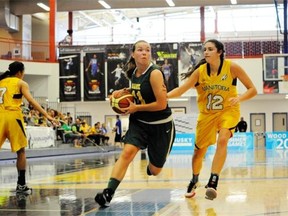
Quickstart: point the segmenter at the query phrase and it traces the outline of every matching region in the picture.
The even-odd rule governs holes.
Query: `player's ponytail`
[[[14,61],[13,63],[9,64],[9,67],[7,71],[0,75],[0,80],[1,80],[7,77],[16,75],[19,71],[23,72],[24,70],[24,64],[22,62]]]
[[[0,80],[1,80],[9,76],[9,72],[10,72],[8,69],[7,71],[1,74],[0,75]]]
[[[128,79],[131,79],[133,73],[136,67],[135,59],[131,56],[130,56],[127,62],[122,69],[123,69],[123,72],[124,70]]]

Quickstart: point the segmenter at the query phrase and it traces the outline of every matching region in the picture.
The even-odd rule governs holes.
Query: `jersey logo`
[[[226,74],[222,76],[221,79],[222,81],[223,79],[223,81],[227,79],[228,75],[227,77],[227,74]]]

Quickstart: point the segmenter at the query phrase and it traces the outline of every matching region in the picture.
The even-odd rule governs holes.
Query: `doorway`
[[[276,131],[276,132],[283,131],[287,131],[288,127],[287,129],[287,113],[273,113],[273,132]]]
[[[251,113],[250,116],[250,128],[251,132],[254,132],[254,135],[255,147],[259,148],[265,147],[265,136],[266,128],[265,113]]]

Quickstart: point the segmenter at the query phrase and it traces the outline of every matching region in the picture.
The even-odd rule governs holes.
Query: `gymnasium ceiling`
[[[199,12],[199,6],[205,6],[205,11],[212,12],[219,10],[228,10],[232,8],[256,8],[266,7],[267,5],[274,6],[275,1],[279,4],[283,4],[283,0],[237,0],[237,5],[231,5],[230,0],[173,0],[175,4],[175,7],[169,7],[165,0],[105,0],[111,7],[111,9],[104,9],[102,5],[98,3],[98,0],[58,0],[56,4],[57,6],[57,12],[66,12],[73,11],[73,20],[78,20],[79,25],[84,26],[103,26],[112,25],[123,20],[136,22],[135,21],[144,17],[164,15],[169,15],[178,13],[186,13],[190,14]],[[0,0],[9,4],[10,12],[15,15],[31,14],[38,19],[47,20],[49,14],[37,5],[39,1],[49,6],[49,0]],[[67,13],[57,13],[58,19],[67,22]]]
[[[169,8],[169,7],[165,0],[105,0],[111,7],[111,9],[140,9],[147,8],[145,9],[160,8]],[[105,9],[99,4],[97,0],[57,0],[57,12],[74,11],[97,10]],[[46,12],[36,5],[39,1],[49,6],[49,0],[10,0],[10,10],[13,14],[17,15],[28,14],[32,14],[40,12]],[[208,6],[222,6],[231,7],[230,0],[174,0],[175,5],[174,9],[178,7],[185,7]],[[252,5],[270,4],[274,4],[274,0],[237,0],[237,4],[233,7]],[[276,0],[279,4],[283,3],[283,0]]]

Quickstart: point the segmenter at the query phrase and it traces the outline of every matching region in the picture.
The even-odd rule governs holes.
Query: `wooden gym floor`
[[[191,156],[192,152],[180,153],[173,151],[169,157],[161,174],[156,177],[147,177],[146,172],[147,161],[145,152],[139,153],[129,168],[111,203],[110,207],[102,209],[94,202],[94,195],[105,187],[113,166],[119,155],[119,151],[74,155],[28,159],[27,176],[28,185],[33,188],[33,194],[26,197],[16,196],[14,191],[16,186],[17,174],[15,166],[15,160],[0,160],[0,215],[11,216],[19,215],[24,216],[66,216],[70,215],[97,216],[177,216],[258,216],[266,215],[277,216],[288,215],[288,152],[284,150],[268,151],[264,149],[256,149],[247,151],[229,152],[218,186],[218,197],[213,201],[205,199],[205,185],[208,180],[213,153],[209,153],[203,162],[202,172],[200,176],[201,187],[198,189],[195,197],[188,199],[184,197],[186,187],[191,177]]]

